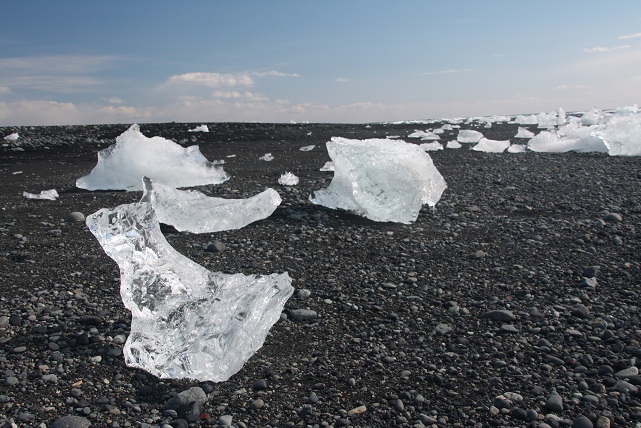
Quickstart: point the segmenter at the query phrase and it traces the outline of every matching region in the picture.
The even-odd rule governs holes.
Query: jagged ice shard
[[[202,381],[223,381],[229,379],[261,347],[270,328],[279,318],[285,303],[294,291],[287,273],[262,276],[212,272],[180,254],[167,242],[161,232],[152,206],[147,201],[119,206],[113,210],[102,209],[87,217],[86,223],[107,254],[116,261],[120,269],[121,280],[120,293],[125,306],[132,313],[131,332],[124,346],[124,357],[127,365],[143,369],[161,378],[187,378]]]
[[[116,143],[98,153],[98,161],[91,173],[76,180],[76,187],[91,190],[124,190],[133,191],[142,190],[141,178],[146,176],[173,187],[186,187],[211,184],[219,184],[229,179],[229,175],[225,172],[221,166],[207,160],[202,154],[197,145],[184,148],[172,141],[159,137],[148,138],[140,132],[139,126],[134,124],[126,131],[116,138]]]
[[[253,222],[269,217],[281,203],[282,199],[276,190],[269,188],[258,194],[246,199],[228,199],[216,197],[210,197],[201,192],[194,190],[181,191],[144,177],[143,182],[144,191],[141,201],[151,203],[155,211],[158,221],[172,226],[179,231],[186,231],[194,233],[208,233],[241,228]]]
[[[423,204],[433,206],[437,203],[446,187],[446,182],[434,165],[430,156],[420,146],[399,140],[379,139],[356,140],[334,137],[326,145],[330,157],[334,163],[334,176],[329,186],[310,195],[309,200],[313,203],[335,209],[339,208],[354,212],[375,221],[388,222],[410,223],[416,220]]]

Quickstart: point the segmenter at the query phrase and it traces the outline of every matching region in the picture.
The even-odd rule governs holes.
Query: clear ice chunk
[[[293,186],[298,184],[299,182],[299,177],[290,172],[285,172],[287,173],[282,174],[278,181],[279,184],[286,186]]]
[[[613,156],[641,156],[641,113],[615,116],[609,119],[606,123],[599,126],[594,133],[595,136],[603,141],[608,150],[608,153]]]
[[[446,187],[445,181],[433,163],[431,158],[419,145],[407,143],[401,140],[378,139],[358,140],[334,137],[326,144],[328,153],[334,164],[334,177],[328,187],[317,191],[309,197],[310,202],[334,209],[344,209],[376,221],[408,223],[416,220],[423,204],[433,206],[437,203]]]
[[[435,141],[433,142],[427,143],[423,143],[419,145],[424,151],[436,151],[443,150],[443,145],[440,143]]]
[[[192,129],[189,129],[188,132],[209,132],[208,126],[206,124],[202,124],[202,125],[196,127]]]
[[[142,190],[142,177],[146,176],[173,187],[186,187],[222,183],[230,178],[223,168],[207,160],[202,154],[197,145],[184,148],[172,141],[159,137],[148,138],[140,132],[139,126],[134,124],[126,131],[116,138],[116,143],[98,153],[98,162],[90,173],[76,181],[76,187],[91,190],[124,190],[133,191]]]
[[[514,137],[515,138],[531,138],[535,136],[535,134],[527,129],[528,128],[520,127],[519,126],[517,133]]]
[[[170,225],[179,231],[186,231],[194,233],[208,233],[241,228],[253,222],[269,217],[282,201],[280,196],[276,190],[269,188],[258,194],[246,199],[228,199],[216,197],[210,197],[201,192],[194,190],[178,190],[171,187],[144,177],[143,182],[144,191],[141,202],[148,202],[152,204],[159,222]]]
[[[460,130],[457,136],[457,141],[460,143],[470,144],[471,143],[478,143],[483,136],[481,132],[473,130]]]
[[[30,193],[25,191],[24,193],[23,191],[23,196],[28,199],[47,200],[56,200],[59,196],[58,192],[54,189],[49,189],[51,190],[44,190],[37,194]]]
[[[510,145],[510,140],[493,140],[482,137],[479,141],[471,150],[492,153],[501,153],[505,151]]]
[[[315,147],[315,145],[310,145],[301,147],[300,148],[299,150],[304,152],[313,150]]]
[[[4,137],[4,140],[7,141],[12,141],[10,142],[17,141],[19,138],[19,134],[17,133],[13,133]]]
[[[262,276],[212,272],[180,254],[167,242],[161,232],[152,206],[147,201],[100,210],[87,217],[86,223],[105,251],[119,265],[121,278],[120,291],[124,306],[132,312],[131,331],[123,349],[126,365],[143,369],[160,378],[187,378],[202,381],[225,381],[240,369],[244,364],[263,344],[269,330],[279,318],[285,303],[294,291],[287,273]]]
[[[265,154],[259,158],[259,160],[268,161],[272,161],[274,158],[272,154],[271,153],[267,153]]]

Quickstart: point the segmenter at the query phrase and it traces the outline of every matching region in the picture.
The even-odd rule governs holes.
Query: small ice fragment
[[[290,172],[285,172],[287,173],[282,174],[278,181],[279,184],[286,186],[293,186],[298,184],[299,182],[299,177]]]
[[[335,170],[334,163],[333,161],[327,161],[320,169],[320,171],[326,172],[327,171],[333,171]]]
[[[334,137],[327,144],[327,150],[334,163],[335,168],[334,177],[328,187],[317,191],[309,197],[310,202],[334,209],[338,208],[348,210],[364,216],[375,221],[409,223],[416,220],[423,204],[434,206],[440,198],[447,185],[428,154],[417,145],[398,140],[378,139],[356,140]]]
[[[507,151],[510,153],[524,153],[526,152],[526,148],[527,146],[523,144],[512,144],[508,147]]]
[[[23,173],[23,171],[16,171],[12,172],[12,175],[18,175]]]
[[[520,127],[519,126],[517,133],[514,137],[515,138],[531,138],[535,136],[535,134],[527,129],[528,128]]]
[[[423,131],[417,130],[408,135],[408,138],[419,138],[422,140],[439,140],[441,136],[439,136],[433,132],[429,131]]]
[[[129,129],[116,138],[116,143],[98,153],[98,161],[91,173],[76,180],[76,187],[91,190],[126,190],[131,191],[142,190],[142,177],[146,176],[173,187],[185,187],[210,184],[218,184],[230,179],[229,175],[220,167],[213,162],[208,161],[202,154],[197,145],[184,148],[172,141],[159,137],[148,138],[141,133],[138,125],[132,125]]]
[[[129,366],[143,369],[160,378],[189,379],[218,382],[226,380],[241,369],[245,362],[262,346],[271,327],[280,318],[284,305],[294,291],[287,273],[262,276],[213,272],[185,257],[174,249],[163,237],[151,203],[141,202],[98,211],[87,217],[86,223],[108,256],[115,260],[119,267],[121,277],[120,292],[124,305],[132,314],[130,334],[123,348],[125,363]]]
[[[301,147],[300,148],[299,150],[305,152],[313,150],[315,147],[315,145],[310,145]]]
[[[13,133],[4,137],[4,140],[9,141],[14,141],[18,140],[19,136],[19,134],[17,133]]]
[[[473,130],[460,130],[457,137],[457,141],[460,143],[478,143],[483,136],[483,133]]]
[[[140,202],[151,202],[159,222],[171,225],[179,231],[186,231],[194,233],[208,233],[241,228],[253,222],[269,217],[280,204],[281,199],[277,191],[270,188],[252,197],[245,199],[228,199],[208,196],[196,190],[181,191],[144,177],[143,181],[144,193]]]
[[[510,141],[508,140],[501,141],[497,140],[493,140],[485,138],[481,138],[479,142],[472,148],[472,150],[485,152],[492,153],[501,153],[505,151],[510,145]]]
[[[459,142],[455,140],[451,140],[446,143],[446,148],[449,149],[458,149],[462,147],[462,146]]]
[[[424,151],[434,151],[443,150],[443,146],[441,143],[437,142],[431,142],[429,143],[423,143],[419,145]]]
[[[23,192],[23,196],[28,199],[47,200],[56,200],[59,196],[58,192],[54,189],[49,189],[51,190],[44,190],[39,193],[40,194],[35,194],[27,192]]]
[[[274,158],[271,153],[267,153],[260,157],[259,160],[268,161],[272,161]]]
[[[208,126],[204,124],[198,126],[193,129],[190,129],[189,132],[209,132]]]
[[[235,154],[231,154],[226,156],[228,158],[232,158],[238,156]]]

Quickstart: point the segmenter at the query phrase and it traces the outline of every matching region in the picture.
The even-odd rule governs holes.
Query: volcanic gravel
[[[641,158],[596,154],[487,154],[460,148],[430,153],[449,186],[434,210],[425,207],[414,224],[377,223],[356,215],[311,204],[307,196],[330,183],[333,173],[318,171],[329,160],[324,143],[334,136],[363,139],[397,135],[411,143],[410,132],[440,125],[384,124],[359,125],[210,123],[210,133],[188,132],[195,124],[141,124],[144,135],[169,137],[183,146],[198,144],[208,160],[224,160],[230,181],[198,189],[214,197],[246,198],[273,186],[284,201],[272,216],[239,230],[208,234],[180,233],[162,226],[168,241],[181,253],[213,271],[254,274],[288,271],[296,290],[263,346],[237,374],[224,383],[163,380],[124,365],[122,347],[129,333],[130,317],[119,296],[119,268],[104,252],[81,219],[99,209],[140,200],[141,192],[101,191],[91,192],[75,188],[75,181],[94,167],[97,151],[111,145],[127,125],[0,128],[0,137],[18,131],[20,139],[0,146],[0,427],[173,427],[226,426],[251,427],[432,426],[586,427],[635,426],[641,419],[641,312],[638,305],[641,288]],[[514,139],[518,125],[496,123],[489,129],[472,122],[461,127],[479,130],[490,139]],[[55,202],[26,199],[22,194],[55,188],[61,196]],[[287,170],[301,178],[298,186],[279,186],[278,179]],[[441,135],[444,141],[455,138],[456,130]],[[259,160],[266,152],[274,156],[270,162]],[[311,152],[299,149],[315,143]]]

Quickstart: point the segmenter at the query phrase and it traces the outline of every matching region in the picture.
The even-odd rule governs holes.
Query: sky
[[[0,0],[0,126],[170,122],[316,122],[355,123],[537,113],[562,108],[567,111],[616,108],[641,103],[641,0],[608,2],[565,0],[514,1],[340,0],[194,0],[182,2],[162,0],[59,1]]]

